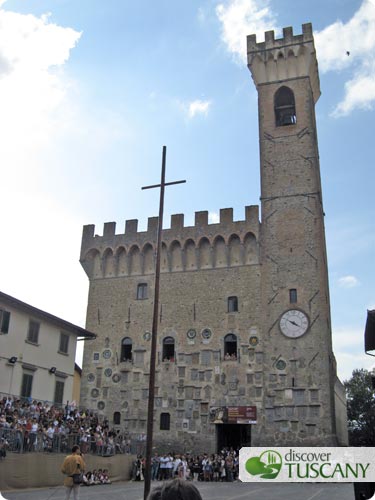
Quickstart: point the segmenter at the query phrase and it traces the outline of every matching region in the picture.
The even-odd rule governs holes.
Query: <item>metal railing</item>
[[[83,454],[91,454],[101,456],[112,456],[116,454],[144,454],[145,442],[133,439],[129,439],[125,441],[121,438],[94,438],[86,439],[83,435],[78,433],[64,434],[55,434],[50,436],[43,432],[39,431],[35,433],[26,431],[22,429],[16,429],[4,427],[0,427],[0,439],[1,447],[7,451],[17,453],[43,452],[44,453],[69,453],[74,445],[79,445]]]

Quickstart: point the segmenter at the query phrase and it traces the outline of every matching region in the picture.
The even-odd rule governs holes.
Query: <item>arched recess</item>
[[[141,274],[142,270],[141,259],[141,255],[140,250],[138,246],[134,246],[130,249],[129,256],[129,274],[132,275],[137,275]]]
[[[247,233],[245,237],[244,242],[245,264],[254,264],[258,262],[257,245],[256,239],[253,233]]]
[[[282,80],[286,79],[287,75],[286,66],[286,60],[285,62],[284,54],[281,52],[279,52],[277,59],[278,80]]]
[[[171,271],[183,271],[181,244],[177,241],[173,241],[170,247],[171,261]]]
[[[188,270],[192,270],[197,269],[196,253],[196,249],[195,244],[193,240],[189,239],[185,244],[185,269]]]
[[[150,274],[154,273],[155,269],[154,260],[154,253],[152,245],[148,243],[144,246],[143,250],[144,264],[144,274]]]
[[[266,62],[266,67],[267,79],[270,80],[276,80],[277,78],[277,65],[272,52],[270,50],[268,57],[267,64]]]
[[[238,266],[242,265],[243,259],[242,260],[241,249],[241,244],[240,239],[238,235],[231,235],[230,239],[229,240],[229,265],[232,266]]]
[[[116,253],[117,263],[117,275],[119,276],[123,276],[128,274],[128,268],[126,251],[124,247],[119,247]]]
[[[213,244],[214,252],[214,266],[217,268],[227,267],[228,265],[227,252],[227,248],[223,237],[221,236],[217,236],[214,241],[214,246]]]
[[[86,255],[82,263],[83,266],[86,272],[91,279],[98,278],[102,278],[102,271],[100,255],[98,250],[92,248]]]
[[[289,49],[287,59],[287,73],[288,71],[287,77],[292,78],[292,77],[296,77],[298,74],[297,63],[297,59],[294,53],[293,49]]]
[[[295,100],[293,91],[287,86],[281,86],[276,92],[274,98],[275,123],[277,127],[282,126],[287,126],[296,124],[297,120],[296,113]]]
[[[199,255],[200,269],[203,269],[212,268],[212,262],[211,249],[209,241],[207,238],[202,238],[199,243]]]
[[[104,277],[111,277],[115,276],[115,261],[112,249],[108,248],[104,251],[103,257],[103,261]]]
[[[163,242],[161,246],[160,264],[161,268],[161,272],[168,272],[169,270],[168,253],[166,244]]]

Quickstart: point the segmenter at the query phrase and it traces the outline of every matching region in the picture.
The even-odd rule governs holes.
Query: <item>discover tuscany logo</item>
[[[266,448],[241,448],[239,456],[239,477],[242,482],[265,482],[270,481],[285,482],[375,482],[375,448],[335,447],[314,448],[308,447],[291,448],[286,446],[272,449]]]

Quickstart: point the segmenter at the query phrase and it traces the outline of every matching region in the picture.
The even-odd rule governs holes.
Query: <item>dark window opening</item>
[[[132,361],[132,342],[131,338],[127,337],[126,337],[122,340],[121,351],[121,361]]]
[[[297,303],[297,290],[295,289],[290,289],[289,291],[289,295],[290,303]]]
[[[175,355],[175,342],[173,338],[171,337],[167,337],[163,339],[163,345],[162,360],[165,361],[174,361]]]
[[[168,413],[161,413],[160,418],[160,430],[170,430],[170,414]]]
[[[39,335],[40,323],[36,322],[37,321],[30,320],[29,323],[29,327],[27,337],[27,339],[29,342],[37,344]]]
[[[147,298],[147,284],[145,283],[139,283],[137,287],[137,300],[142,300]]]
[[[61,332],[60,336],[60,340],[59,351],[63,353],[68,354],[69,339],[69,335]]]
[[[275,117],[276,121],[276,126],[286,126],[296,124],[296,114],[294,94],[290,88],[284,86],[279,88],[275,95],[274,100]]]
[[[230,296],[232,297],[228,297],[228,313],[234,312],[238,312],[238,298],[235,296]]]
[[[120,425],[121,420],[121,416],[120,412],[116,411],[115,413],[114,411],[113,418],[113,424],[116,425]]]
[[[63,403],[64,389],[64,383],[63,381],[59,381],[57,380],[55,385],[54,402],[54,403],[61,404]]]
[[[24,398],[28,398],[31,397],[32,389],[33,375],[24,373],[22,379],[21,392],[20,396]]]
[[[224,339],[224,360],[236,360],[237,358],[237,339],[236,335],[232,334],[227,334]]]
[[[10,316],[10,311],[0,310],[0,332],[3,333],[7,334],[9,330]]]

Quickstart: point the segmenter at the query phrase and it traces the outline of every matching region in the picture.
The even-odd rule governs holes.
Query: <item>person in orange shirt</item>
[[[74,500],[79,500],[79,490],[80,484],[75,484],[73,480],[73,475],[84,473],[86,465],[81,455],[80,449],[78,445],[74,445],[72,449],[72,453],[66,457],[61,467],[61,472],[66,475],[64,480],[64,484],[66,492],[65,500],[69,500],[73,490],[73,496]]]

